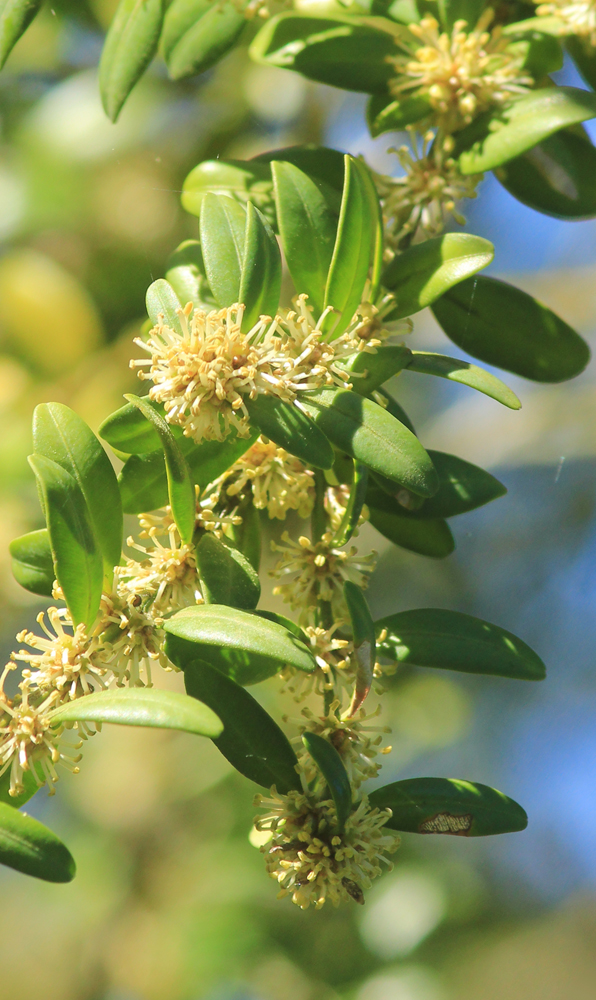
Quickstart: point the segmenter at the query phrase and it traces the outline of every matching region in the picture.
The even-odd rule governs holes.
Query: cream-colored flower
[[[45,635],[39,636],[25,629],[17,635],[17,640],[30,646],[35,652],[22,649],[12,654],[12,659],[29,665],[22,672],[31,688],[37,688],[46,695],[53,691],[57,691],[61,699],[71,700],[102,689],[106,686],[104,681],[105,669],[94,661],[92,640],[87,634],[82,624],[74,628],[67,610],[50,607],[46,613],[53,632],[45,624],[43,611],[36,618]]]
[[[144,611],[149,609],[152,616],[162,616],[190,605],[203,603],[196,566],[196,554],[193,544],[182,544],[175,524],[170,524],[166,544],[162,544],[157,528],[147,528],[146,533],[151,547],[148,548],[129,538],[126,543],[144,556],[142,560],[127,558],[124,565],[117,568],[118,582],[118,594],[133,607],[142,607]]]
[[[537,14],[541,16],[555,16],[563,22],[563,28],[560,34],[573,34],[583,39],[591,46],[596,46],[596,0],[576,0],[576,2],[569,2],[569,0],[551,0],[545,4],[539,0],[534,0],[538,5]]]
[[[460,20],[454,24],[451,35],[440,33],[438,20],[430,16],[424,17],[419,24],[409,24],[410,40],[397,40],[403,52],[389,59],[396,69],[397,76],[390,84],[391,91],[398,100],[413,96],[427,97],[433,110],[432,123],[447,133],[460,129],[480,113],[494,106],[501,105],[527,90],[533,83],[533,78],[523,71],[524,54],[510,49],[498,26],[491,31],[487,31],[493,17],[492,10],[486,10],[473,30],[466,31],[466,22]]]
[[[162,651],[165,637],[162,629],[163,619],[152,613],[151,607],[148,612],[142,610],[142,598],[137,594],[127,601],[117,593],[102,598],[102,614],[93,652],[94,662],[102,667],[116,682],[117,686],[128,685],[132,687],[152,686],[152,665],[157,663],[166,671],[177,670]]]
[[[383,829],[391,813],[370,808],[366,797],[362,799],[350,816],[342,833],[337,833],[335,808],[332,800],[314,801],[302,793],[294,791],[282,796],[272,789],[269,797],[257,796],[254,804],[267,810],[267,814],[254,820],[257,831],[271,831],[271,839],[261,848],[269,875],[280,884],[279,898],[290,895],[293,903],[306,910],[312,903],[318,910],[328,900],[335,906],[348,901],[364,902],[364,891],[370,887],[372,879],[382,873],[382,863],[391,869],[392,865],[386,856],[399,848],[399,835]]]
[[[362,707],[354,718],[342,718],[340,713],[341,705],[339,699],[335,699],[325,716],[317,716],[307,707],[302,709],[303,720],[299,724],[302,733],[295,741],[298,745],[296,751],[308,782],[315,780],[318,772],[302,743],[301,737],[304,732],[313,732],[330,741],[341,756],[352,786],[356,791],[365,780],[376,777],[382,765],[374,760],[379,754],[386,754],[391,751],[391,747],[380,748],[384,736],[391,733],[390,727],[377,725],[374,720],[378,719],[381,712],[380,704],[369,714]]]
[[[276,586],[272,593],[282,596],[294,609],[300,609],[300,623],[307,622],[310,613],[317,608],[319,601],[330,602],[335,619],[345,616],[343,589],[344,581],[349,580],[361,587],[367,587],[369,573],[373,571],[376,560],[376,552],[363,557],[358,555],[355,546],[348,549],[336,547],[330,532],[325,533],[319,542],[314,543],[305,536],[301,536],[296,543],[285,531],[282,536],[282,546],[272,541],[272,550],[281,553],[281,558],[271,572],[271,576],[282,580],[291,579]]]
[[[249,485],[252,495],[252,503],[258,509],[267,509],[270,518],[285,519],[288,510],[296,510],[301,518],[310,517],[314,502],[314,483],[313,472],[305,467],[302,462],[262,436],[217,482],[225,497],[236,497]]]

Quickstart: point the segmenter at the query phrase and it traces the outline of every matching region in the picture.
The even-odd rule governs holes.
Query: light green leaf
[[[153,324],[157,325],[162,322],[180,335],[182,330],[178,311],[183,307],[172,287],[166,279],[158,279],[149,286],[146,296],[146,306],[148,314]]]
[[[486,5],[485,0],[439,0],[438,6],[441,22],[445,30],[450,33],[456,21],[465,19],[467,27],[465,30],[470,31],[476,26],[477,22],[484,10]]]
[[[360,176],[361,186],[366,206],[365,210],[369,221],[369,229],[371,241],[370,286],[367,295],[368,302],[375,302],[379,294],[383,265],[385,244],[384,239],[384,223],[381,205],[374,181],[370,171],[366,164],[360,158],[355,161],[356,168]]]
[[[57,463],[41,455],[29,456],[29,462],[36,478],[48,529],[54,564],[55,576],[64,593],[64,597],[75,626],[82,623],[89,630],[94,623],[100,604],[103,580],[103,559],[95,538],[89,513],[84,497],[76,480]]]
[[[377,635],[387,628],[387,638],[378,644],[378,653],[400,663],[527,680],[542,680],[545,676],[545,667],[541,659],[528,645],[511,633],[498,626],[462,613],[440,609],[418,609],[390,615],[376,622]]]
[[[468,362],[433,353],[414,351],[412,360],[408,366],[408,370],[423,374],[437,376],[466,385],[477,390],[510,408],[516,410],[521,408],[521,403],[513,391],[494,375]]]
[[[102,101],[105,112],[112,121],[116,121],[127,98],[155,55],[164,17],[164,0],[120,0],[105,41],[99,68],[99,82]]]
[[[3,67],[12,49],[41,8],[43,0],[0,0],[0,69]]]
[[[390,808],[393,814],[385,826],[401,831],[425,834],[442,834],[462,836],[484,836],[521,831],[527,827],[527,816],[522,807],[499,791],[482,784],[456,779],[422,777],[399,781],[374,790],[369,796],[370,806],[382,809]]]
[[[41,529],[16,538],[10,543],[9,550],[11,556],[12,572],[17,582],[24,588],[32,593],[48,597],[52,596],[54,577],[54,569],[49,536],[47,529]]]
[[[213,3],[209,0],[172,0],[165,15],[160,45],[171,79],[178,80],[204,72],[218,62],[234,44],[239,37],[246,23],[246,17],[230,3]]]
[[[305,732],[302,741],[321,773],[327,784],[335,805],[337,821],[337,832],[342,833],[352,809],[352,792],[349,778],[342,760],[336,748],[327,740],[314,732]]]
[[[487,363],[539,382],[560,382],[574,377],[584,369],[590,357],[590,351],[584,340],[567,324],[548,308],[523,291],[497,279],[478,276],[460,283],[434,304],[433,313],[449,338],[469,354]]]
[[[196,658],[206,661],[241,685],[257,683],[276,673],[286,665],[308,672],[314,670],[315,662],[309,650],[292,634],[275,622],[263,620],[245,611],[219,605],[213,604],[186,608],[169,618],[164,625],[166,632],[166,653],[175,664],[183,669]]]
[[[11,767],[0,776],[0,801],[14,808],[19,809],[31,799],[40,789],[40,788],[30,770],[22,772],[21,781],[24,791],[18,795],[14,796],[10,796],[11,772]]]
[[[349,375],[355,375],[352,382],[352,390],[360,395],[369,395],[392,377],[409,365],[412,360],[412,351],[403,345],[384,345],[376,348],[375,353],[361,351],[349,358],[344,366]]]
[[[68,849],[56,835],[41,823],[13,807],[2,802],[0,806],[0,863],[23,873],[49,882],[60,883],[70,882],[76,874],[76,866],[73,858]]]
[[[204,161],[193,168],[184,181],[181,200],[184,209],[192,215],[199,216],[203,199],[208,192],[218,196],[229,196],[243,206],[250,200],[272,221],[267,209],[274,215],[273,202],[273,185],[270,164],[255,160],[216,159]]]
[[[455,542],[450,529],[446,521],[439,519],[415,520],[399,514],[395,511],[390,511],[369,505],[369,519],[371,524],[386,538],[394,544],[413,552],[433,558],[446,558],[455,550]]]
[[[429,100],[423,96],[408,97],[400,101],[394,99],[387,93],[380,93],[372,95],[367,105],[366,114],[367,123],[372,137],[375,138],[387,132],[399,131],[427,116],[432,110]]]
[[[358,462],[353,462],[353,472],[350,491],[344,515],[335,535],[334,541],[337,546],[343,546],[348,542],[356,530],[358,525],[366,497],[369,477],[367,467]]]
[[[241,524],[230,524],[225,526],[224,531],[226,537],[231,541],[232,545],[242,553],[258,575],[261,556],[261,524],[260,511],[253,504],[251,497],[238,508],[239,515],[242,519]]]
[[[75,722],[90,722],[177,730],[213,738],[220,736],[224,727],[217,715],[205,704],[178,692],[148,688],[122,688],[98,692],[69,702],[52,711],[49,715],[52,725],[58,726]]]
[[[268,790],[274,785],[282,795],[292,790],[301,790],[300,780],[296,771],[297,758],[287,738],[273,719],[245,689],[206,662],[196,659],[187,661],[184,670],[185,683],[188,694],[199,699],[210,707],[223,722],[224,732],[213,741],[220,751],[240,773]]]
[[[196,308],[201,308],[210,311],[216,305],[207,281],[200,243],[195,240],[187,240],[182,242],[169,258],[166,279],[180,303],[186,305],[190,300]]]
[[[345,581],[343,591],[350,619],[356,664],[355,686],[347,718],[354,716],[368,695],[372,685],[374,668],[376,656],[376,638],[375,627],[367,601],[361,588],[350,581]]]
[[[252,423],[267,437],[309,466],[326,469],[332,468],[334,460],[334,453],[327,437],[297,405],[288,403],[275,397],[260,394],[253,400],[246,398],[245,403]]]
[[[143,399],[132,394],[125,394],[125,398],[139,409],[143,415],[156,429],[163,447],[167,477],[169,502],[174,520],[183,543],[190,544],[194,533],[196,518],[196,500],[194,484],[185,457],[172,433],[169,425],[159,413]]]
[[[134,455],[149,453],[161,448],[161,441],[157,432],[151,423],[147,421],[139,409],[131,403],[127,403],[106,418],[100,426],[99,430],[100,436],[110,444],[116,451]],[[162,405],[154,402],[146,395],[144,401],[156,410],[163,417],[165,412]],[[173,435],[181,439],[182,430],[172,425]]]
[[[116,476],[112,465],[98,439],[85,422],[70,408],[60,403],[39,404],[34,411],[33,424],[33,440],[35,453],[46,457],[59,465],[75,479],[86,504],[95,538],[103,556],[105,578],[111,583],[114,567],[120,563],[122,547],[123,525],[122,509]]]
[[[408,316],[430,305],[453,286],[487,266],[494,258],[494,246],[487,240],[473,235],[458,233],[449,233],[412,246],[396,256],[385,270],[382,280],[384,286],[395,294],[397,305],[390,315],[392,320]]]
[[[246,163],[247,169],[251,169],[259,164],[270,164],[274,161],[291,163],[317,182],[328,200],[335,213],[339,215],[345,173],[344,162],[344,154],[335,149],[318,145],[313,143],[286,147],[261,153]]]
[[[248,201],[246,211],[246,226],[238,301],[244,304],[245,309],[242,321],[242,331],[248,333],[262,315],[273,317],[277,311],[281,288],[281,278],[282,272],[281,257],[275,235],[261,213]]]
[[[417,495],[432,496],[438,487],[438,482],[432,462],[415,435],[386,410],[370,400],[347,390],[324,389],[314,393],[302,394],[301,405],[327,437],[337,448],[368,467],[372,471],[403,485]]]
[[[226,308],[240,301],[239,295],[244,253],[246,221],[246,210],[230,197],[208,193],[203,197],[200,213],[200,237],[206,273],[214,297],[220,308]]]
[[[238,549],[219,540],[208,531],[201,539],[196,549],[197,563],[202,585],[201,590],[205,599],[208,604],[224,605],[242,609],[251,610],[255,608],[260,598],[261,590],[258,574],[245,556]]]

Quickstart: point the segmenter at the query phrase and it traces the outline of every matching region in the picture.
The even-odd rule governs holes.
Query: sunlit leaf
[[[146,295],[146,305],[148,314],[153,324],[158,325],[161,321],[180,335],[182,330],[178,311],[183,307],[170,283],[164,279],[158,279],[149,286]]]
[[[280,252],[273,232],[261,213],[248,201],[246,211],[246,225],[238,299],[245,307],[242,323],[243,332],[248,333],[262,315],[275,316],[279,303],[282,269]]]
[[[252,424],[256,425],[261,433],[308,465],[317,468],[329,469],[333,465],[334,455],[330,442],[321,429],[299,407],[272,396],[260,394],[254,400],[246,399],[246,405]]]
[[[9,549],[13,575],[20,585],[32,593],[48,597],[52,596],[54,577],[54,568],[48,530],[41,529],[14,539],[10,544]]]
[[[375,354],[361,351],[351,357],[344,366],[350,376],[354,375],[352,381],[352,390],[360,395],[369,395],[396,374],[408,366],[412,360],[412,351],[403,345],[383,345],[375,349]]]
[[[217,715],[206,705],[181,693],[153,688],[121,688],[96,693],[71,701],[52,711],[49,715],[52,725],[59,725],[76,722],[91,722],[178,730],[211,738],[219,736],[224,728]]]
[[[512,409],[521,409],[521,403],[513,391],[494,375],[468,362],[433,353],[413,351],[411,360],[407,370],[423,374],[437,376],[466,385],[483,393]]]
[[[349,778],[341,758],[335,747],[327,740],[315,733],[307,732],[302,736],[302,741],[326,781],[335,805],[337,820],[337,832],[342,833],[352,808],[352,792]]]
[[[76,874],[76,866],[73,858],[68,849],[54,833],[37,820],[2,802],[0,806],[0,863],[23,873],[49,882],[60,883],[70,882]]]
[[[203,197],[200,212],[200,237],[205,269],[211,290],[220,308],[225,308],[239,302],[239,295],[245,244],[246,212],[243,207],[231,198],[208,193]]]
[[[43,0],[0,0],[0,69],[3,67],[12,49],[41,8]]]
[[[254,609],[260,598],[261,589],[258,574],[245,556],[238,549],[219,540],[212,533],[206,532],[196,547],[197,563],[202,585],[201,589],[207,603],[223,605],[249,610]]]
[[[389,511],[384,508],[379,508],[368,504],[370,523],[386,538],[396,545],[419,554],[434,558],[446,558],[455,550],[455,542],[447,521],[439,519],[415,520],[399,514],[395,510]]]
[[[207,280],[200,243],[196,240],[187,240],[182,242],[169,258],[166,273],[166,280],[173,290],[180,303],[184,305],[190,301],[196,307],[209,311],[216,306]]]
[[[156,52],[164,15],[164,0],[120,0],[106,37],[101,57],[99,71],[100,92],[105,112],[112,121],[116,121],[129,94],[148,66]]]
[[[214,3],[209,0],[172,0],[165,15],[160,45],[171,79],[178,80],[204,72],[219,61],[238,39],[246,23],[246,17],[230,2]]]

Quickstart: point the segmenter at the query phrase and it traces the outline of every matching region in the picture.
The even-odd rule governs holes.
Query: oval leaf
[[[582,371],[588,363],[590,352],[586,343],[573,329],[548,308],[523,291],[497,279],[478,276],[460,283],[434,304],[433,313],[449,338],[467,353],[487,363],[539,382],[560,382],[574,377]]]
[[[466,385],[483,393],[512,409],[521,409],[521,403],[513,391],[494,375],[468,362],[433,353],[413,351],[411,360],[407,370],[423,374],[437,376]]]
[[[200,243],[196,240],[186,240],[176,249],[169,259],[166,274],[166,280],[171,287],[180,303],[192,302],[195,307],[209,311],[216,306],[208,283]]]
[[[35,819],[4,803],[0,803],[0,863],[12,868],[22,873],[50,882],[59,883],[69,882],[76,876],[76,866],[74,860],[68,849],[54,833]]]
[[[357,375],[361,377],[353,377],[352,390],[360,395],[369,395],[389,379],[408,366],[412,360],[412,351],[403,345],[384,345],[376,348],[375,353],[361,351],[351,357],[344,366],[349,375]]]
[[[196,659],[187,661],[185,668],[185,684],[188,694],[208,705],[223,722],[224,732],[213,741],[220,751],[239,772],[251,780],[268,789],[275,785],[278,792],[285,794],[291,790],[301,790],[301,784],[296,770],[297,758],[287,738],[272,718],[246,690],[206,662]]]
[[[261,523],[260,512],[250,499],[239,507],[238,512],[242,519],[241,524],[228,524],[224,529],[225,534],[230,540],[235,549],[239,550],[256,572],[258,574],[261,556]]]
[[[162,322],[179,334],[183,333],[178,313],[182,306],[172,286],[164,279],[158,279],[150,285],[146,294],[146,306],[149,317],[155,326]]]
[[[49,716],[53,725],[61,725],[80,721],[178,730],[215,739],[222,733],[223,726],[217,715],[205,704],[178,692],[148,688],[139,689],[121,688],[114,690],[97,692],[69,702],[51,712]]]
[[[246,226],[238,301],[246,305],[242,321],[242,331],[248,333],[262,315],[273,317],[276,313],[279,302],[282,270],[280,253],[274,233],[260,212],[249,201],[246,210]]]
[[[41,8],[43,0],[0,0],[0,69],[3,67],[12,49]]]
[[[171,80],[178,80],[204,72],[217,63],[234,44],[239,37],[246,23],[246,17],[230,3],[213,3],[209,0],[173,0],[166,12],[160,44]]]
[[[250,200],[268,217],[275,215],[273,197],[273,185],[270,164],[254,160],[248,161],[228,159],[205,160],[190,171],[184,182],[181,200],[185,210],[194,216],[200,216],[202,201],[206,194],[211,193],[217,196],[229,196],[244,206]]]
[[[287,665],[310,673],[315,667],[315,662],[309,650],[293,635],[280,625],[260,619],[250,613],[232,608],[213,604],[183,609],[167,620],[164,626],[167,634],[166,653],[175,664],[183,669],[196,658],[204,660],[241,685],[256,683],[274,674]]]
[[[161,448],[161,441],[157,432],[152,423],[147,421],[138,407],[128,403],[106,418],[100,426],[99,433],[116,451],[134,455],[149,453]],[[146,396],[143,398],[147,404],[155,409],[163,416],[165,412],[163,406],[154,402]],[[175,426],[171,426],[172,433],[180,439],[183,432]]]
[[[385,826],[401,831],[425,834],[442,834],[462,836],[484,836],[521,831],[527,827],[527,815],[521,806],[501,792],[482,784],[456,779],[422,777],[403,780],[375,789],[369,796],[370,805],[380,809],[390,808],[393,814]]]
[[[258,574],[245,556],[237,549],[219,540],[211,533],[205,533],[199,543],[196,550],[198,567],[202,585],[201,589],[207,603],[224,605],[242,609],[251,610],[255,608],[260,598],[261,589]]]
[[[315,733],[307,732],[302,736],[302,741],[324,778],[328,787],[335,805],[337,820],[337,832],[342,833],[352,808],[352,793],[349,778],[340,755],[334,746],[327,740]]]
[[[54,578],[54,568],[49,536],[47,529],[41,529],[16,538],[10,543],[9,550],[12,562],[12,572],[18,583],[27,590],[35,594],[48,597],[52,597]]]
[[[308,465],[317,468],[328,469],[332,467],[334,460],[334,452],[327,437],[299,407],[272,396],[259,395],[253,400],[245,397],[245,404],[249,413],[251,422],[257,426],[261,433]]]
[[[164,15],[164,0],[120,0],[106,37],[99,67],[100,92],[104,109],[109,118],[115,123],[129,94],[148,66],[156,52]]]
[[[369,505],[369,519],[371,524],[386,538],[396,545],[422,555],[434,558],[446,558],[455,550],[455,542],[450,529],[446,521],[439,519],[431,519],[422,521],[412,520],[402,515]]]
[[[384,271],[383,285],[394,292],[398,304],[391,314],[391,320],[411,315],[431,304],[453,286],[487,266],[494,258],[494,245],[484,238],[467,234],[449,233],[443,236],[427,240],[409,248],[397,255]]]
[[[462,613],[440,609],[418,609],[390,615],[376,622],[377,637],[383,629],[387,630],[387,638],[378,643],[378,653],[400,663],[527,680],[543,680],[546,673],[544,663],[532,649],[518,637],[496,625]]]
[[[372,137],[375,138],[387,132],[401,130],[427,116],[432,110],[429,100],[423,96],[410,97],[400,101],[394,99],[386,93],[379,93],[372,96],[367,104],[366,117],[368,126]]]
[[[220,308],[226,308],[240,301],[239,295],[244,255],[246,220],[246,210],[231,198],[208,193],[203,198],[200,215],[200,237],[206,273],[214,297]]]

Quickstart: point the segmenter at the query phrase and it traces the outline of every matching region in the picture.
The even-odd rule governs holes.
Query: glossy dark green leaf
[[[118,478],[124,513],[135,514],[160,508],[168,504],[168,486],[163,448],[149,454],[133,455],[126,461]],[[187,438],[182,438],[178,443],[179,447],[186,459],[193,482],[202,489],[221,475],[253,444],[259,434],[256,430],[250,438],[238,438],[228,437],[224,442],[212,441],[204,441],[199,445]]]
[[[400,663],[527,680],[542,680],[545,676],[545,664],[528,645],[511,633],[494,624],[458,612],[440,609],[416,609],[390,615],[376,622],[377,634],[387,628],[387,638],[378,643],[378,653]]]
[[[275,786],[278,792],[285,794],[291,790],[301,790],[301,783],[296,770],[297,758],[287,738],[273,719],[245,689],[206,662],[196,659],[187,661],[184,670],[185,684],[188,694],[207,704],[222,721],[224,728],[222,735],[213,741],[219,750],[241,774],[267,789]]]
[[[308,645],[309,639],[299,625],[290,619],[283,615],[278,613],[266,610],[259,609],[253,611],[253,614],[280,625],[299,639],[306,645]]]
[[[0,863],[23,873],[49,882],[60,883],[70,882],[76,874],[76,866],[73,858],[68,849],[52,831],[32,817],[5,803],[0,803]]]
[[[335,243],[338,221],[319,185],[293,164],[288,162],[273,161],[271,168],[274,185],[277,218],[286,262],[298,293],[306,293],[318,316],[324,307],[325,289]]]
[[[196,658],[204,660],[241,685],[253,684],[273,675],[287,665],[310,673],[316,665],[310,652],[296,637],[277,623],[263,620],[245,611],[212,604],[185,608],[165,622],[167,655],[175,664],[183,669]]]
[[[109,118],[115,123],[129,94],[146,69],[156,53],[164,15],[164,0],[120,0],[106,37],[99,67],[100,92],[104,109]]]
[[[596,87],[596,52],[589,39],[572,35],[568,35],[565,39],[565,46],[586,83],[594,90]]]
[[[21,779],[23,788],[23,792],[15,796],[10,796],[11,770],[9,767],[0,778],[0,802],[8,804],[14,808],[19,809],[31,799],[40,789],[31,771],[23,771]]]
[[[49,716],[53,726],[81,721],[177,730],[216,739],[222,732],[223,726],[217,715],[205,704],[178,692],[148,688],[120,688],[96,693],[71,701],[52,711]]]
[[[335,149],[318,145],[313,143],[272,150],[259,154],[246,164],[247,168],[275,161],[292,163],[310,177],[318,182],[334,210],[339,214],[345,172],[344,163],[344,154]]]
[[[347,718],[354,716],[368,695],[372,685],[374,668],[376,656],[376,639],[375,626],[363,590],[351,581],[345,581],[343,591],[351,625],[356,665],[355,686]]]
[[[264,435],[307,464],[316,468],[328,469],[332,467],[334,460],[334,453],[328,439],[323,432],[299,407],[272,396],[259,395],[253,400],[246,398],[245,402],[251,421]]]
[[[302,394],[301,405],[335,446],[375,472],[399,483],[418,495],[432,496],[439,485],[432,462],[416,437],[390,413],[377,404],[348,390],[324,389],[314,393]]]
[[[394,512],[368,505],[370,523],[386,538],[394,544],[418,554],[434,558],[446,558],[455,550],[455,542],[450,529],[446,521],[441,519],[415,520]]]
[[[356,167],[360,175],[361,186],[365,200],[365,210],[369,220],[369,229],[371,241],[370,286],[367,292],[368,301],[375,302],[379,294],[383,269],[385,245],[384,222],[381,204],[374,180],[370,170],[362,159],[356,159]]]
[[[458,233],[449,233],[412,246],[396,256],[384,271],[382,284],[394,293],[397,305],[391,314],[391,319],[406,317],[430,305],[452,287],[487,266],[494,258],[494,246],[489,241],[474,235]]]
[[[282,272],[281,257],[275,235],[261,213],[248,201],[246,211],[246,226],[238,301],[244,304],[245,309],[242,321],[242,331],[248,333],[262,315],[273,317],[277,312],[281,288],[281,276]]]
[[[157,325],[161,322],[180,334],[182,329],[178,313],[182,305],[174,290],[166,279],[158,279],[149,286],[146,295],[146,304],[147,312],[153,324]]]
[[[327,317],[322,327],[333,339],[341,335],[350,323],[355,312],[362,300],[364,288],[372,262],[375,243],[377,220],[371,212],[368,193],[357,161],[346,154],[344,188],[336,239],[325,291],[324,307],[331,307],[335,311]]]
[[[361,351],[348,360],[344,367],[350,375],[361,376],[352,378],[352,390],[360,395],[369,395],[396,374],[408,366],[412,360],[412,351],[403,345],[384,345],[376,348],[375,354]]]
[[[260,568],[261,550],[261,529],[260,512],[254,505],[250,497],[247,502],[243,503],[238,510],[239,515],[242,519],[242,523],[226,525],[224,530],[226,536],[231,542],[246,558],[257,574]]]
[[[422,777],[398,781],[374,790],[369,797],[370,805],[381,809],[391,808],[392,816],[387,823],[387,827],[401,831],[425,834],[442,834],[462,836],[484,836],[521,831],[527,827],[527,815],[521,806],[501,792],[482,784],[456,779]]]
[[[245,243],[246,210],[232,198],[208,193],[202,199],[200,218],[200,235],[204,264],[210,288],[219,306],[224,308],[239,302],[239,294]]]
[[[413,351],[408,370],[422,374],[437,376],[466,385],[477,390],[510,408],[516,410],[521,408],[521,403],[513,391],[494,375],[468,362],[433,353]]]
[[[521,156],[496,169],[494,173],[506,189],[521,202],[538,211],[554,217],[573,220],[596,217],[596,149],[587,138],[568,130],[562,130],[548,138]]]
[[[434,304],[433,313],[449,338],[467,353],[487,363],[539,382],[560,382],[575,377],[585,368],[590,356],[588,345],[573,329],[548,308],[520,289],[496,279],[479,276],[460,283]]]
[[[404,410],[395,398],[388,393],[386,389],[380,387],[375,391],[375,395],[383,397],[383,404],[385,409],[398,420],[402,423],[415,435],[416,433],[412,422]]]
[[[239,37],[246,23],[244,15],[231,3],[213,3],[209,0],[172,0],[165,15],[160,45],[171,79],[178,80],[204,72],[216,64],[234,44]]]
[[[206,194],[211,193],[218,196],[229,196],[245,206],[249,199],[269,217],[266,206],[273,204],[273,183],[269,164],[254,160],[248,161],[228,159],[206,160],[197,165],[184,180],[181,201],[186,211],[193,215],[200,216],[202,201]]]
[[[566,87],[550,87],[545,89],[533,91],[530,95],[517,100],[505,109],[499,109],[482,115],[458,134],[454,156],[459,156],[459,165],[463,174],[481,173],[499,166],[522,154],[560,129],[582,122],[596,116],[596,94],[576,88]]]
[[[127,403],[106,418],[100,426],[99,430],[100,436],[119,452],[135,455],[149,453],[161,448],[161,443],[158,433],[151,423],[147,421],[139,409],[131,403]],[[163,416],[165,412],[162,405],[154,402],[145,395],[144,400]],[[182,431],[178,428],[172,425],[172,431],[177,438],[182,438]]]
[[[205,533],[196,548],[198,568],[202,585],[201,590],[208,604],[224,605],[247,610],[254,609],[259,602],[261,590],[258,574],[248,560],[238,549],[219,540],[212,533]]]
[[[321,773],[326,782],[335,806],[337,821],[337,831],[341,834],[352,809],[352,792],[348,775],[341,758],[335,747],[327,740],[315,733],[307,732],[302,736],[302,741]]]
[[[408,97],[400,101],[394,99],[386,93],[378,93],[371,96],[367,105],[366,115],[368,127],[372,137],[375,138],[387,132],[399,131],[427,116],[432,110],[429,100],[422,96]]]
[[[42,455],[29,456],[29,461],[35,475],[48,529],[54,564],[55,576],[64,594],[65,600],[75,625],[84,624],[89,630],[96,619],[101,597],[104,573],[102,554],[96,541],[88,509],[77,481],[60,465]]]
[[[331,17],[292,13],[279,14],[265,23],[251,45],[249,54],[257,62],[294,70],[313,80],[345,89],[370,93],[383,93],[395,71],[386,58],[395,54],[394,34],[357,18],[338,15]]]
[[[350,493],[344,515],[334,537],[335,545],[342,546],[348,543],[357,528],[366,497],[369,477],[367,467],[358,462],[354,462]]]
[[[43,0],[0,0],[0,69],[3,67],[12,49],[41,8]]]
[[[194,533],[196,518],[196,500],[194,484],[187,462],[166,420],[142,398],[126,393],[125,398],[139,409],[143,415],[155,428],[160,438],[164,452],[168,489],[169,504],[182,541],[188,545],[191,541]]]
[[[415,519],[431,519],[452,517],[470,511],[504,495],[508,491],[494,476],[482,469],[458,457],[429,449],[428,453],[432,460],[439,478],[439,488],[433,497],[425,500],[412,510],[408,497],[404,497],[406,504],[400,503],[401,497],[397,494],[390,496],[373,482],[369,485],[366,497],[367,504],[381,511]]]
[[[196,240],[187,240],[179,245],[169,259],[166,274],[166,280],[173,290],[180,303],[184,305],[190,301],[195,307],[209,310],[215,307],[215,302],[208,284],[200,243]]]
[[[81,417],[68,407],[59,403],[39,404],[34,411],[33,424],[33,440],[35,453],[55,462],[74,478],[85,500],[95,538],[103,556],[105,577],[111,582],[114,567],[120,563],[122,547],[123,525],[122,510],[116,475],[110,461],[96,436]]]
[[[54,577],[54,569],[49,536],[47,529],[41,529],[16,538],[10,543],[9,549],[13,574],[17,582],[27,590],[35,594],[48,597],[52,596]]]

